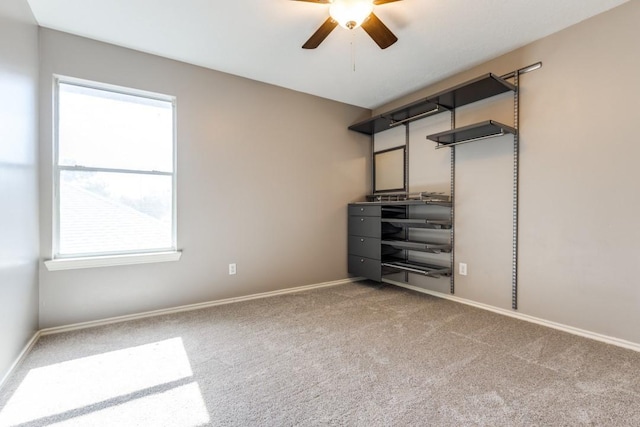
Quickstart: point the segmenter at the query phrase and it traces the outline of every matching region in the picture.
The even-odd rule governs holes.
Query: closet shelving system
[[[353,131],[371,136],[372,146],[372,161],[375,153],[373,147],[374,135],[389,129],[441,113],[450,112],[452,129],[426,136],[436,143],[436,149],[451,148],[451,157],[450,218],[447,224],[436,224],[442,227],[450,227],[450,243],[446,245],[438,245],[425,242],[416,242],[406,238],[404,242],[397,239],[381,239],[380,245],[406,251],[450,251],[450,269],[440,269],[420,265],[410,262],[407,257],[402,261],[381,263],[380,267],[395,268],[409,272],[438,277],[442,275],[450,275],[450,292],[454,294],[455,284],[453,271],[455,260],[455,235],[454,231],[455,217],[455,146],[510,134],[513,135],[513,186],[512,255],[512,308],[517,310],[518,264],[518,218],[519,196],[519,100],[519,80],[521,75],[541,68],[543,63],[539,62],[499,77],[492,73],[485,74],[422,99],[354,124],[348,128]],[[513,125],[506,125],[493,120],[489,120],[461,127],[456,127],[456,109],[460,107],[508,92],[513,93]],[[388,223],[401,229],[437,225],[423,218],[411,218],[408,209],[411,203],[398,201],[404,211],[399,218],[385,218],[381,216],[381,225]],[[409,133],[407,128],[406,137],[407,158]],[[358,269],[352,270],[353,264],[350,260],[350,273]],[[405,236],[409,235],[409,231],[405,231]],[[408,168],[408,160],[404,167]]]

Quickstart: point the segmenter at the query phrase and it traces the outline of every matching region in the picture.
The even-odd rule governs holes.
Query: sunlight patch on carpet
[[[197,383],[193,382],[162,393],[155,394],[68,420],[50,425],[51,427],[110,426],[117,426],[192,427],[200,426],[210,421],[209,415]]]
[[[187,384],[187,378],[194,376],[181,337],[172,339],[81,358],[33,369],[29,372],[0,414],[0,426],[8,426],[48,418],[60,415],[66,420],[61,425],[74,425],[75,420],[90,419],[83,425],[100,425],[99,420],[106,413],[113,419],[132,416],[139,412],[155,419],[177,421],[175,425],[192,426],[201,424],[205,416],[208,422],[208,414],[196,382]],[[150,425],[166,425],[154,422]]]

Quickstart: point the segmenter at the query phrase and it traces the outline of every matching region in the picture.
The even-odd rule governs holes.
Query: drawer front
[[[371,280],[377,281],[381,281],[381,264],[380,260],[376,260],[364,257],[361,257],[353,255],[349,255],[348,262],[348,272],[354,275],[364,277]]]
[[[381,258],[381,240],[376,238],[357,236],[349,236],[348,241],[348,253],[354,255],[380,260]]]
[[[359,204],[351,204],[348,208],[348,212],[350,216],[374,216],[381,217],[381,206],[374,206]]]
[[[381,223],[379,217],[355,216],[349,216],[348,223],[348,234],[358,236],[380,238],[381,236]]]

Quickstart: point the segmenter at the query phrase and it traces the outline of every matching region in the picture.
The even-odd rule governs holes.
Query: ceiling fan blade
[[[382,22],[374,13],[371,13],[367,19],[363,22],[361,26],[378,45],[381,49],[385,49],[395,43],[398,39]]]
[[[401,1],[399,0],[374,0],[373,4],[376,5],[380,5],[397,1]],[[309,0],[299,0],[302,1],[311,1]]]
[[[339,23],[330,17],[321,25],[318,29],[305,43],[302,47],[304,49],[316,49]]]
[[[292,0],[295,1],[301,1],[314,3],[327,4],[331,3],[331,0]],[[398,1],[396,0],[387,0],[390,1]]]

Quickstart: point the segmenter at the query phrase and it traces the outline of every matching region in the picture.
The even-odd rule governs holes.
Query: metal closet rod
[[[536,63],[535,63],[515,71],[513,71],[504,75],[500,76],[503,79],[510,79],[515,77],[516,71],[520,74],[524,74],[541,68],[542,66],[542,62],[538,62]]]
[[[390,128],[424,117],[437,113],[442,109],[445,110],[449,110],[439,104],[435,109],[401,120],[397,121],[393,121],[389,125]],[[542,68],[542,62],[538,62],[528,66],[501,76],[500,77],[505,80],[514,78],[516,73],[523,74]]]
[[[502,130],[500,133],[484,136],[470,139],[454,143],[446,144],[440,143],[434,148],[438,149],[450,147],[477,141],[493,138],[503,136],[507,134]]]
[[[402,120],[396,121],[394,121],[388,125],[390,126],[388,127],[394,127],[405,123],[409,121],[415,120],[419,118],[425,117],[436,113],[439,112],[439,110],[444,107],[438,106],[434,109]]]

